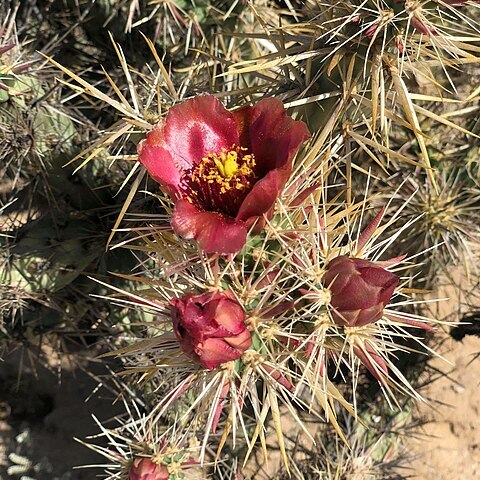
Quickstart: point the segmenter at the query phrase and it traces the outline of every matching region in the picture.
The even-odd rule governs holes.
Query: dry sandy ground
[[[417,459],[411,465],[415,480],[480,480],[480,336],[466,336],[463,341],[457,342],[447,335],[438,351],[450,364],[439,358],[432,358],[429,363],[431,367],[445,374],[421,391],[422,395],[431,401],[427,404],[419,404],[417,414],[419,420],[428,422],[417,432],[421,434],[418,440],[412,439],[410,447]],[[461,321],[464,313],[480,311],[480,297],[477,286],[472,287],[460,270],[456,268],[448,285],[438,290],[434,297],[439,298],[448,298],[450,300],[438,303],[431,315],[437,318],[445,319],[453,322]],[[464,292],[470,292],[467,298]]]
[[[449,374],[437,380],[421,393],[432,400],[430,404],[419,406],[419,418],[428,422],[419,430],[423,435],[422,439],[412,440],[410,447],[417,457],[411,466],[416,480],[480,480],[480,357],[474,358],[480,351],[480,337],[466,337],[461,343],[449,339],[444,343],[443,356],[453,364],[447,366],[444,361],[438,358],[431,361],[431,365]]]

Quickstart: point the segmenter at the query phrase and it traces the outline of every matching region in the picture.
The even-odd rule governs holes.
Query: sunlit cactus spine
[[[413,221],[405,223],[403,215],[413,203],[402,193],[369,198],[371,182],[407,166],[439,197],[441,181],[432,164],[419,119],[433,116],[439,124],[456,129],[455,125],[419,105],[426,99],[410,90],[410,77],[435,74],[420,69],[437,45],[454,63],[469,55],[469,49],[439,24],[441,10],[447,8],[453,18],[464,6],[435,2],[414,6],[412,2],[307,2],[297,11],[286,1],[282,12],[295,10],[283,25],[260,22],[263,32],[242,39],[253,47],[235,65],[225,58],[195,62],[188,74],[169,75],[152,41],[146,41],[156,59],[156,75],[140,74],[129,67],[117,43],[115,47],[129,82],[128,98],[107,78],[116,95],[110,97],[52,59],[53,63],[80,85],[75,88],[114,108],[120,117],[112,130],[80,155],[84,167],[100,150],[111,149],[131,161],[132,188],[115,228],[126,218],[130,237],[121,237],[115,247],[129,246],[141,257],[140,269],[119,275],[137,284],[137,288],[114,288],[113,303],[150,314],[154,319],[114,340],[112,354],[121,358],[134,390],[146,389],[149,406],[148,421],[154,426],[169,421],[174,431],[199,438],[198,462],[218,464],[234,455],[241,471],[258,448],[267,459],[271,431],[290,473],[286,425],[281,421],[288,414],[307,437],[311,434],[301,418],[305,412],[330,423],[342,442],[350,443],[338,414],[343,408],[354,421],[362,422],[359,387],[367,370],[392,407],[405,394],[421,399],[401,369],[399,357],[427,349],[424,331],[433,332],[438,323],[415,313],[420,304],[416,263],[425,248],[406,241]],[[196,93],[209,91],[214,83],[203,83],[212,65],[231,77],[218,96]],[[130,202],[138,189],[154,201],[154,213],[135,210]],[[134,460],[147,476],[164,470],[147,452]],[[430,62],[441,68],[442,55]],[[407,138],[400,148],[397,131]],[[431,102],[441,102],[440,95],[431,95]],[[197,84],[192,80],[203,65]],[[384,17],[384,9],[394,12]]]
[[[125,402],[126,412],[123,416],[117,418],[117,425],[109,428],[99,423],[100,433],[88,439],[84,444],[104,457],[108,462],[104,467],[105,478],[113,480],[204,480],[209,477],[207,467],[202,467],[198,461],[198,442],[195,437],[177,432],[173,432],[158,423],[154,423],[149,416],[141,412],[133,400],[129,407]],[[101,465],[95,465],[95,469]]]
[[[338,138],[338,157],[346,163],[346,176],[351,179],[352,169],[365,172],[371,169],[376,172],[414,166],[424,168],[432,184],[436,186],[436,169],[432,164],[423,126],[424,119],[464,132],[469,132],[461,126],[439,115],[433,105],[443,105],[447,100],[468,106],[474,98],[470,93],[459,95],[456,91],[454,76],[443,66],[447,62],[462,69],[464,60],[470,56],[477,33],[473,24],[467,20],[472,13],[463,2],[374,1],[302,2],[303,8],[299,8],[278,27],[279,17],[269,12],[261,19],[272,28],[261,40],[254,38],[249,41],[262,52],[254,60],[246,59],[230,66],[230,74],[253,75],[267,73],[275,79],[273,86],[291,104],[303,111],[308,124],[323,135],[333,129]],[[396,140],[400,129],[407,129],[417,148],[398,147]],[[279,30],[289,40],[281,48],[276,35]],[[267,40],[272,42],[270,49],[262,48]],[[320,113],[326,110],[333,114],[325,116]],[[285,72],[289,72],[289,79],[285,78]],[[439,93],[444,88],[446,95]],[[465,28],[471,35],[465,35]]]
[[[480,206],[478,202],[478,189],[463,169],[454,169],[450,167],[443,170],[438,177],[438,189],[434,188],[425,175],[411,174],[406,179],[397,174],[387,180],[389,184],[397,189],[391,200],[391,213],[401,209],[402,219],[408,227],[403,229],[398,238],[398,244],[407,251],[416,252],[415,262],[416,266],[411,269],[417,273],[424,288],[432,289],[440,276],[448,276],[455,266],[468,275],[476,272],[475,261],[480,232],[477,219]],[[377,201],[385,201],[385,195],[382,199]]]
[[[36,176],[50,166],[52,159],[72,155],[74,142],[77,133],[74,123],[61,104],[59,92],[52,89],[55,80],[41,64],[41,56],[29,49],[28,38],[20,40],[16,32],[16,11],[6,13],[1,20],[0,55],[0,69],[2,76],[0,87],[0,118],[2,141],[0,153],[2,160],[2,173],[13,182],[14,188],[19,182],[22,187],[25,180]]]
[[[224,449],[239,448],[245,463],[258,442],[266,457],[265,428],[270,415],[282,458],[288,469],[288,459],[281,416],[287,412],[307,432],[300,417],[301,410],[329,421],[346,442],[336,415],[340,406],[356,419],[358,415],[356,392],[362,364],[374,375],[389,402],[397,402],[398,393],[420,397],[396,365],[396,354],[405,348],[396,338],[409,339],[424,349],[415,329],[433,331],[432,322],[402,309],[409,302],[406,281],[395,273],[409,253],[400,251],[394,258],[383,258],[382,252],[395,244],[395,237],[382,241],[384,208],[365,223],[365,200],[354,207],[338,202],[339,195],[332,195],[320,172],[306,179],[290,177],[291,170],[300,169],[310,149],[304,124],[288,117],[280,103],[270,99],[230,112],[212,96],[199,96],[172,107],[166,116],[139,146],[139,160],[173,202],[156,225],[132,229],[134,245],[151,259],[142,277],[137,279],[146,286],[133,292],[117,289],[117,302],[152,313],[158,319],[149,325],[147,338],[114,352],[132,372],[132,380],[142,386],[147,378],[157,396],[151,416],[155,423],[177,410],[176,428],[200,436],[200,461],[206,461],[213,444],[218,462]],[[351,384],[353,403],[346,401],[338,382]],[[294,163],[293,158],[303,142],[308,141]],[[209,133],[201,142],[195,141],[201,131]]]
[[[410,412],[404,411],[389,416],[385,419],[373,416],[362,425],[347,417],[344,422],[345,435],[348,440],[348,445],[343,442],[327,427],[319,428],[316,438],[316,443],[311,446],[300,448],[294,454],[291,462],[292,468],[291,478],[298,480],[306,480],[312,478],[327,480],[341,479],[358,480],[370,479],[375,480],[387,479],[392,480],[400,480],[408,478],[408,465],[413,456],[408,452],[408,441],[406,436],[409,430]],[[280,470],[276,476],[270,477],[276,480],[285,480],[290,477]]]
[[[1,346],[13,348],[18,344],[37,348],[52,335],[52,344],[63,349],[69,340],[58,333],[68,331],[73,342],[86,344],[96,335],[95,330],[109,312],[107,307],[93,304],[88,295],[97,287],[85,277],[85,272],[106,268],[104,249],[109,229],[108,213],[112,214],[116,208],[112,190],[105,189],[115,174],[92,165],[72,178],[73,167],[64,167],[77,152],[80,144],[95,128],[74,110],[68,110],[62,103],[62,93],[53,74],[43,62],[42,57],[32,50],[27,32],[25,38],[19,40],[16,29],[18,10],[3,13],[0,25],[0,69],[2,76],[0,83],[0,204],[2,208],[0,219],[0,276],[2,315]],[[108,258],[121,263],[130,261],[121,252]]]

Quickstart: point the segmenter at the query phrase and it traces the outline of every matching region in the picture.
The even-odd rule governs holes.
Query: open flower
[[[213,292],[197,295],[188,295],[170,300],[171,306],[173,325],[176,336],[184,353],[196,359],[206,368],[212,370],[226,362],[239,359],[252,343],[251,335],[245,324],[245,314],[241,306],[230,291]]]
[[[129,474],[129,480],[168,480],[170,477],[168,470],[165,466],[153,463],[151,459],[147,458],[143,458],[138,457],[134,461],[130,469]]]
[[[388,271],[380,265],[370,261],[358,258],[352,258],[343,255],[335,258],[330,262],[324,280],[325,286],[329,288],[331,295],[330,306],[332,307],[331,314],[334,322],[341,326],[354,327],[360,327],[375,322],[381,318],[386,305],[390,300],[400,280],[398,276]]]
[[[171,196],[175,204],[172,225],[176,233],[188,239],[195,239],[203,250],[209,253],[229,254],[239,251],[245,243],[248,230],[253,226],[256,233],[263,228],[265,214],[269,214],[291,173],[293,157],[309,135],[306,125],[287,116],[283,105],[279,100],[271,98],[265,99],[253,106],[247,106],[235,111],[228,111],[213,95],[201,95],[172,107],[164,120],[157,124],[138,147],[139,160],[149,173]]]

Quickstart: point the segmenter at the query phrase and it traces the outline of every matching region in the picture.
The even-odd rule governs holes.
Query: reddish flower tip
[[[324,284],[331,292],[330,306],[332,307],[331,314],[334,322],[340,325],[350,327],[360,327],[375,322],[382,317],[384,308],[390,300],[400,280],[398,276],[386,270],[382,266],[367,260],[345,256],[339,256],[330,262],[324,280]]]
[[[134,460],[132,465],[129,471],[129,480],[167,480],[171,477],[166,467],[162,465],[158,465],[152,462],[152,460],[148,458],[141,458],[139,457]]]
[[[176,204],[172,220],[172,225],[176,233],[188,239],[195,239],[201,248],[208,253],[230,254],[239,251],[245,243],[248,229],[255,225],[254,233],[263,227],[262,218],[271,212],[291,172],[293,159],[300,147],[309,137],[307,125],[288,117],[281,101],[271,98],[262,100],[253,106],[247,106],[235,111],[228,111],[213,95],[201,95],[172,107],[163,121],[156,125],[138,147],[139,159],[154,180],[161,184]]]
[[[212,370],[226,362],[239,359],[252,343],[251,335],[245,324],[245,315],[243,309],[231,292],[226,291],[213,292],[197,295],[188,295],[170,300],[174,331],[182,349],[185,354],[199,361],[205,368]]]
[[[389,372],[388,367],[384,359],[375,350],[368,342],[366,345],[356,345],[354,348],[354,352],[361,362],[379,382],[384,383],[389,376]]]

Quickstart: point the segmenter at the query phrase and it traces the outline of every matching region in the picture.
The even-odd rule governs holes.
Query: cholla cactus
[[[165,46],[171,45],[173,49],[172,53],[180,53],[182,48],[186,53],[189,48],[198,48],[205,44],[219,25],[226,29],[234,25],[245,6],[245,1],[230,2],[226,1],[214,2],[210,0],[174,0],[149,2],[136,0],[127,0],[122,2],[128,9],[128,15],[117,15],[122,22],[126,16],[125,31],[130,31],[149,22],[155,26],[153,39],[162,41]],[[117,11],[120,6],[116,5]]]
[[[0,158],[2,162],[1,174],[11,179],[15,188],[20,181],[20,186],[38,174],[39,170],[47,171],[55,157],[61,155],[71,155],[74,136],[76,132],[73,121],[60,105],[60,99],[58,93],[47,99],[47,91],[51,88],[48,73],[39,66],[41,57],[29,50],[27,41],[20,41],[17,35],[15,23],[18,8],[0,20],[0,71],[1,75],[0,86]]]
[[[109,461],[106,467],[107,478],[111,480],[179,480],[187,479],[202,480],[206,478],[206,471],[198,462],[198,443],[195,438],[172,432],[149,419],[147,415],[142,415],[135,404],[129,406],[125,404],[128,413],[124,419],[119,419],[119,425],[115,428],[107,428],[100,424],[101,434],[97,435],[91,439],[105,438],[108,442],[108,446],[100,446],[94,443],[84,444],[99,453]]]
[[[107,74],[115,99],[53,60],[51,61],[78,84],[74,89],[109,104],[122,116],[107,134],[80,154],[83,166],[114,144],[110,159],[124,158],[134,165],[129,176],[137,175],[114,229],[127,217],[131,236],[118,242],[117,247],[129,246],[143,256],[135,274],[121,276],[141,286],[132,289],[114,287],[116,304],[153,315],[153,321],[145,323],[145,338],[138,339],[138,330],[127,330],[112,354],[122,358],[133,389],[145,388],[148,395],[148,432],[167,421],[174,425],[164,433],[199,439],[197,461],[219,463],[230,454],[244,465],[258,444],[268,458],[267,436],[271,425],[283,460],[288,470],[287,433],[281,417],[288,413],[307,436],[311,434],[302,419],[302,412],[329,422],[343,442],[348,442],[338,415],[341,409],[359,421],[358,388],[367,368],[392,406],[405,394],[421,398],[398,366],[399,355],[430,349],[424,344],[425,332],[434,332],[437,322],[414,313],[419,300],[408,269],[420,252],[403,241],[412,222],[403,222],[410,198],[398,205],[389,197],[374,214],[368,197],[371,178],[401,166],[423,167],[429,188],[438,193],[439,178],[432,165],[420,119],[424,116],[469,135],[467,130],[421,106],[423,101],[442,102],[440,96],[412,94],[409,76],[434,78],[426,69],[440,67],[445,54],[451,65],[459,65],[472,54],[471,37],[459,38],[451,34],[452,18],[461,18],[464,4],[443,2],[306,2],[297,10],[288,2],[291,20],[279,27],[252,9],[266,33],[244,36],[242,45],[252,47],[234,63],[228,47],[211,46],[218,59],[197,60],[190,69],[170,76],[152,41],[146,41],[157,62],[153,73],[129,68],[120,46],[114,44],[127,80],[129,99]],[[119,461],[121,476],[162,476],[168,468],[148,450]],[[125,214],[145,178],[145,191],[154,201],[153,211]],[[218,79],[217,68],[230,80],[218,87],[217,95],[205,94]],[[392,132],[400,132],[409,139],[401,149]],[[161,439],[154,437],[152,445],[163,455]],[[354,170],[370,174],[354,179]]]
[[[158,395],[152,417],[155,423],[174,409],[178,412],[177,427],[203,436],[200,457],[203,461],[219,429],[218,456],[232,435],[231,447],[246,441],[246,459],[259,439],[267,456],[264,430],[267,417],[270,412],[283,460],[287,461],[281,417],[282,407],[304,428],[297,412],[303,410],[328,419],[342,436],[335,412],[337,403],[356,417],[356,400],[350,406],[334,382],[350,376],[354,392],[357,387],[360,363],[370,370],[388,396],[395,401],[395,390],[419,397],[395,364],[395,353],[405,348],[397,344],[396,337],[421,341],[405,327],[433,330],[429,321],[402,311],[408,291],[401,288],[401,278],[390,270],[398,268],[406,255],[382,261],[379,255],[395,241],[378,242],[384,210],[380,211],[363,230],[360,226],[365,204],[348,208],[329,199],[327,185],[320,179],[314,187],[292,178],[278,203],[274,202],[288,176],[279,181],[277,171],[263,167],[241,199],[240,209],[233,204],[230,188],[247,180],[243,167],[253,156],[258,167],[282,158],[286,174],[302,164],[301,155],[292,167],[293,154],[305,137],[300,123],[286,117],[276,102],[267,110],[264,101],[235,114],[243,120],[241,139],[250,138],[245,156],[213,155],[234,143],[229,137],[229,114],[218,102],[206,97],[199,97],[172,108],[165,121],[155,128],[140,148],[140,160],[176,203],[170,222],[139,229],[136,248],[147,252],[153,265],[141,280],[148,288],[130,293],[118,290],[125,296],[122,303],[151,311],[158,319],[149,326],[150,338],[117,351],[140,384],[147,379]],[[277,190],[262,188],[269,178],[276,182]],[[207,176],[204,185],[196,179],[203,174]],[[216,108],[200,109],[208,101]],[[253,416],[253,430],[246,427]],[[240,216],[246,204],[248,215]]]
[[[479,207],[477,201],[478,189],[471,185],[465,172],[461,170],[454,171],[450,168],[443,171],[438,183],[438,190],[434,189],[425,176],[417,176],[413,174],[404,180],[397,175],[389,179],[390,185],[399,184],[395,195],[392,199],[392,209],[402,209],[402,219],[410,226],[398,236],[398,243],[405,251],[416,252],[417,272],[422,272],[422,279],[426,288],[432,288],[433,281],[440,275],[448,274],[448,270],[459,265],[471,274],[475,269],[475,253],[480,237],[477,219]]]
[[[402,412],[383,421],[379,418],[371,419],[363,426],[349,418],[345,419],[345,434],[349,441],[348,445],[342,442],[327,428],[321,429],[316,438],[316,445],[310,448],[299,448],[291,462],[293,469],[291,477],[297,480],[305,480],[313,478],[324,480],[342,479],[355,480],[400,480],[409,478],[408,474],[403,476],[411,457],[406,448],[405,435],[408,431],[409,411]],[[282,480],[289,478],[284,474],[279,472],[275,479]]]
[[[0,309],[2,317],[0,328],[1,349],[12,350],[20,344],[40,352],[44,343],[51,343],[55,349],[66,348],[66,338],[56,334],[68,331],[76,341],[83,342],[87,327],[90,335],[107,312],[106,306],[94,305],[88,296],[96,286],[83,275],[86,270],[98,270],[105,262],[103,247],[108,237],[109,228],[105,213],[116,210],[113,192],[104,187],[115,177],[114,183],[122,180],[123,176],[119,170],[107,172],[92,164],[75,178],[71,177],[72,167],[64,168],[65,163],[74,155],[80,142],[95,129],[76,111],[70,111],[62,105],[62,94],[49,70],[31,44],[30,31],[17,35],[16,23],[22,12],[21,6],[5,13],[3,4],[0,11],[0,47],[0,206]],[[125,261],[125,255],[109,257],[108,261]]]
[[[434,91],[437,87],[455,92],[455,85],[445,64],[460,67],[470,57],[473,46],[470,42],[479,35],[474,25],[467,21],[466,4],[459,2],[449,4],[440,0],[428,2],[383,0],[353,1],[338,0],[333,2],[305,1],[303,9],[296,10],[295,21],[285,22],[279,28],[276,16],[266,15],[261,19],[272,28],[264,35],[262,44],[256,39],[250,40],[263,54],[254,59],[245,59],[229,67],[230,74],[254,75],[264,73],[274,77],[273,87],[292,105],[299,106],[304,112],[309,126],[325,135],[338,133],[342,145],[336,153],[346,164],[346,175],[351,178],[351,169],[366,170],[365,164],[370,161],[372,169],[380,171],[391,166],[402,165],[423,166],[426,170],[430,181],[435,187],[436,179],[422,125],[423,119],[429,119],[465,133],[465,129],[436,113],[431,104],[442,104],[445,98]],[[402,128],[407,128],[418,146],[419,153],[395,148],[395,137]],[[448,100],[466,105],[475,98],[468,94],[462,97],[450,94]],[[444,87],[435,80],[441,75],[448,84]],[[325,117],[321,112],[326,110],[332,113]],[[290,77],[283,78],[286,70]]]

